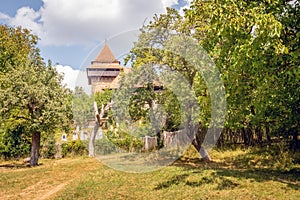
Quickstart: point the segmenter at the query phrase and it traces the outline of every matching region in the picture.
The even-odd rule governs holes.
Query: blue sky
[[[40,0],[0,0],[0,12],[7,14],[11,16],[15,16],[16,13],[19,8],[23,7],[28,6],[32,8],[37,11],[38,11],[43,4],[44,3]]]
[[[143,23],[146,19],[150,20],[155,13],[164,13],[167,5],[175,8],[180,9],[189,4],[190,0],[93,0],[0,0],[0,23],[12,26],[21,26],[29,29],[40,38],[38,46],[40,48],[42,57],[46,60],[50,59],[54,64],[59,63],[58,70],[64,73],[67,79],[65,83],[72,87],[70,82],[75,82],[76,73],[86,65],[100,49],[103,42],[106,39],[117,57],[124,53],[131,48],[132,43],[135,39],[130,34],[139,34],[136,31]],[[120,39],[126,40],[134,40],[129,42],[122,42]]]

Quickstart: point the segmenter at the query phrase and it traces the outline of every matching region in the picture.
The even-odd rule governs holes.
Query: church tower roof
[[[119,62],[115,57],[111,50],[107,44],[106,42],[103,48],[102,48],[95,61],[98,63],[119,63]]]
[[[113,89],[118,88],[119,76],[120,72],[128,73],[130,70],[120,65],[120,61],[117,60],[109,47],[105,41],[105,43],[103,47],[94,61],[91,61],[91,65],[86,68],[87,76],[89,85],[92,85],[92,93],[98,92],[107,89]]]

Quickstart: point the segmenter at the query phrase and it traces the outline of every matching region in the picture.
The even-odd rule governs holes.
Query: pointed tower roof
[[[107,44],[106,41],[104,46],[98,55],[95,61],[101,63],[114,63],[118,62],[115,57],[111,50]]]

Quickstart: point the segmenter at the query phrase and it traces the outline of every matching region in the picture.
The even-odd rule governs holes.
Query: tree
[[[38,39],[26,29],[18,28],[17,29],[1,26],[1,30],[5,37],[1,37],[2,47],[0,52],[1,56],[0,91],[0,101],[1,107],[0,111],[2,124],[21,124],[24,128],[24,132],[31,135],[31,154],[30,165],[34,166],[38,165],[38,159],[41,134],[53,134],[56,129],[67,129],[70,123],[71,113],[70,105],[68,101],[68,91],[61,84],[62,78],[52,66],[50,62],[48,66],[43,62],[36,44]]]
[[[299,75],[299,1],[287,1],[283,0],[269,1],[249,1],[217,0],[207,1],[195,0],[192,4],[191,8],[186,11],[187,27],[194,30],[194,36],[213,58],[222,75],[226,87],[228,106],[228,115],[226,126],[228,131],[241,131],[244,135],[243,140],[246,145],[251,145],[254,143],[253,139],[255,133],[260,143],[262,133],[266,132],[268,139],[270,130],[274,135],[288,137],[292,132],[295,136],[299,130],[299,94],[299,82],[296,80]]]
[[[198,73],[192,58],[192,52],[188,52],[184,45],[193,43],[182,43],[184,36],[193,37],[197,43],[205,49],[213,60],[220,73],[226,89],[227,106],[227,117],[222,137],[227,137],[227,133],[241,135],[241,139],[247,147],[263,141],[264,135],[270,141],[271,135],[288,138],[293,135],[295,146],[300,147],[297,138],[299,131],[299,80],[299,26],[299,1],[286,1],[282,0],[270,1],[252,1],[214,0],[208,1],[194,0],[190,8],[185,10],[184,16],[180,16],[176,10],[168,8],[167,13],[159,16],[155,15],[153,21],[142,28],[139,38],[127,59],[131,59],[134,68],[144,67],[144,63],[152,63],[162,66],[167,66],[181,74],[192,86],[201,109],[199,120],[199,129],[194,146],[198,149],[203,140],[203,134],[207,129],[212,127],[210,123],[219,124],[221,117],[215,123],[209,110],[219,105],[211,101],[213,88],[207,84],[209,71]],[[219,129],[218,125],[213,128]]]
[[[104,120],[106,120],[105,116],[107,116],[110,109],[113,103],[111,102],[112,90],[103,90],[105,91],[97,92],[94,96],[94,104],[93,109],[94,107],[94,112],[95,124],[90,138],[89,145],[89,156],[94,157],[95,155],[95,141],[96,135],[100,127],[101,128],[104,124]],[[101,107],[99,111],[98,105],[101,105]]]
[[[79,128],[79,130],[87,126],[89,120],[93,119],[93,98],[86,94],[83,88],[81,87],[75,87],[75,91],[73,92],[72,99],[72,104],[73,118],[75,123]]]
[[[93,157],[95,154],[94,150],[95,146],[95,141],[96,135],[99,129],[103,124],[103,120],[107,114],[108,111],[111,106],[111,100],[112,90],[107,90],[95,93],[93,96],[89,96],[82,88],[76,87],[73,96],[72,105],[73,109],[73,118],[75,123],[79,129],[85,128],[88,124],[89,120],[95,120],[95,124],[90,136],[89,145],[89,156]],[[99,109],[98,107],[99,104]]]
[[[171,76],[172,72],[177,72],[173,79],[177,81],[167,85],[175,91],[177,90],[177,94],[173,93],[164,86],[164,90],[161,94],[160,99],[163,100],[164,108],[168,111],[167,122],[164,130],[175,130],[182,129],[189,130],[190,139],[194,141],[193,144],[200,153],[203,158],[210,160],[209,156],[199,141],[199,135],[205,135],[210,119],[210,98],[209,89],[206,85],[206,81],[217,78],[213,74],[215,68],[208,69],[211,65],[208,61],[204,51],[194,43],[198,43],[192,39],[190,30],[185,27],[186,20],[174,9],[167,8],[167,13],[159,16],[155,15],[153,20],[149,25],[142,27],[139,40],[131,51],[130,59],[132,60],[134,68],[143,68],[146,63],[153,63],[154,68],[159,68],[158,71],[169,71],[167,74]],[[200,66],[204,61],[208,66]],[[200,104],[201,111],[195,108]],[[195,91],[188,94],[186,91]],[[221,89],[215,84],[217,86],[215,90]],[[176,104],[176,98],[180,105]],[[184,93],[186,98],[182,98]],[[178,126],[180,123],[185,125]],[[181,103],[184,102],[185,106]]]

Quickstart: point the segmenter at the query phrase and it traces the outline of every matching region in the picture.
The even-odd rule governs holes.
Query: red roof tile
[[[107,44],[106,42],[104,46],[98,55],[95,61],[97,62],[104,63],[113,63],[118,62],[115,57],[111,50]]]

